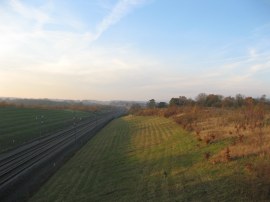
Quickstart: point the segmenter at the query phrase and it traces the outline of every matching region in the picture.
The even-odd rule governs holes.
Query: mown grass
[[[81,118],[89,117],[91,114],[87,112],[64,110],[41,109],[33,108],[2,107],[0,107],[0,152],[10,149],[30,140],[56,131],[71,124],[74,120],[73,117],[76,117],[76,122]]]
[[[224,140],[209,145],[199,144],[195,137],[182,129],[170,119],[155,117],[128,116],[113,121],[92,139],[43,186],[40,190],[30,201],[166,201],[258,201],[266,199],[267,196],[256,193],[254,180],[245,169],[245,163],[251,161],[253,157],[248,157],[224,163],[213,164],[204,157],[205,152],[216,153],[225,148],[229,143]]]

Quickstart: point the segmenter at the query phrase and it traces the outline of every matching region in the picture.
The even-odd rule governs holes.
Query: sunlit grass
[[[225,148],[229,143],[225,141],[220,141],[209,145],[203,144],[199,146],[195,136],[183,130],[175,123],[168,119],[156,117],[148,117],[128,116],[112,122],[99,133],[49,180],[30,201],[248,201],[253,199],[258,196],[250,184],[248,183],[251,178],[247,173],[245,169],[246,162],[250,161],[252,157],[248,157],[230,162],[214,164],[204,158],[205,152],[216,153]]]

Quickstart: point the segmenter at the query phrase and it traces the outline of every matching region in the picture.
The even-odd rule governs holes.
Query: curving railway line
[[[49,173],[53,171],[56,164],[63,163],[63,157],[70,155],[70,153],[74,152],[90,138],[94,135],[95,132],[104,126],[112,119],[123,114],[122,112],[112,112],[104,115],[102,117],[89,119],[68,128],[52,135],[38,139],[32,142],[0,156],[0,201],[21,201],[28,200],[24,197],[30,195],[37,186],[42,184],[38,182],[45,181],[45,179],[39,179],[44,177],[44,174],[39,177],[40,173],[48,173],[45,177],[49,177]],[[34,182],[28,183],[34,178]]]

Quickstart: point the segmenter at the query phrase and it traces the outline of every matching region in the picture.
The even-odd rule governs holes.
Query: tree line
[[[253,104],[262,103],[270,105],[270,100],[266,99],[266,95],[262,95],[260,98],[247,97],[241,94],[238,94],[233,97],[231,96],[224,97],[224,96],[216,94],[211,94],[201,93],[197,95],[195,99],[189,98],[185,97],[187,96],[183,96],[175,97],[170,99],[169,103],[163,102],[156,102],[155,99],[152,99],[147,102],[147,108],[165,108],[169,106],[192,106],[196,105],[206,107],[215,107],[219,108],[223,107],[228,108],[236,108],[241,107],[248,104]]]
[[[27,108],[47,109],[62,110],[68,110],[89,111],[111,110],[114,106],[108,105],[95,104],[90,103],[90,104],[80,101],[74,101],[70,100],[66,101],[57,101],[46,99],[1,99],[0,97],[0,107],[6,107]]]

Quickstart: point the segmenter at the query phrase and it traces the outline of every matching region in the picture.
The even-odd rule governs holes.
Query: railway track
[[[8,195],[4,192],[10,192],[11,189],[17,188],[16,183],[20,177],[24,175],[28,175],[32,172],[34,167],[49,159],[63,151],[67,148],[76,145],[81,139],[92,131],[103,126],[112,119],[122,114],[120,113],[109,113],[97,119],[96,118],[87,120],[72,126],[64,130],[49,136],[41,138],[21,147],[0,156],[0,200],[2,195]]]

